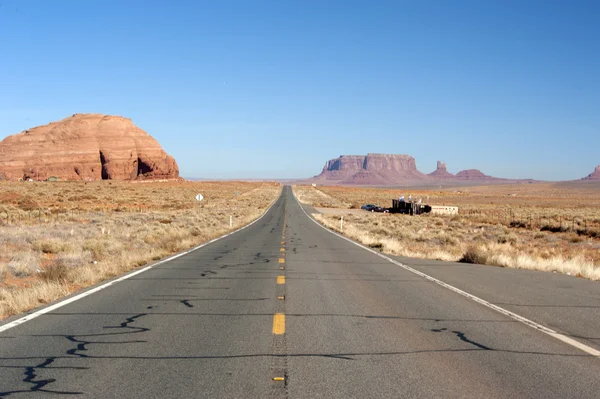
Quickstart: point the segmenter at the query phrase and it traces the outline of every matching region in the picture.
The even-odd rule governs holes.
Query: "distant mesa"
[[[343,155],[337,158],[327,161],[321,173],[312,179],[314,183],[331,184],[357,184],[374,185],[403,184],[412,181],[428,180],[428,176],[423,174],[417,170],[415,160],[412,156],[401,154],[367,154],[366,156],[362,155]]]
[[[143,130],[134,125],[128,118],[98,114],[75,114],[60,121],[33,128],[6,138],[0,142],[0,176],[13,180],[23,179],[46,180],[53,178],[64,180],[122,180],[179,178],[178,166],[174,158],[167,154],[156,140]]]
[[[343,185],[369,185],[388,186],[409,184],[420,185],[437,184],[445,182],[455,182],[459,184],[482,183],[527,182],[531,182],[531,179],[517,180],[502,179],[487,175],[476,169],[463,170],[455,174],[448,172],[445,162],[438,161],[436,170],[428,174],[424,174],[417,170],[415,160],[412,156],[403,154],[369,154],[365,155],[344,155],[326,162],[320,174],[308,180],[308,182],[320,184]]]
[[[586,177],[581,180],[597,181],[600,181],[600,165],[598,165],[592,173]]]

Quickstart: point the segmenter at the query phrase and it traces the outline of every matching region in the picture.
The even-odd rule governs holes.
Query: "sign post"
[[[204,198],[202,194],[198,193],[195,197],[196,200],[198,201],[199,207],[198,209],[200,209],[200,203]]]

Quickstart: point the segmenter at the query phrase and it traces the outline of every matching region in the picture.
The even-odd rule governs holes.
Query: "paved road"
[[[8,330],[0,333],[0,397],[44,397],[69,396],[115,398],[369,398],[435,398],[439,397],[484,398],[597,398],[600,391],[600,360],[536,330],[407,271],[324,230],[306,216],[286,186],[281,197],[260,221],[240,232]],[[518,271],[498,278],[498,284],[483,270],[476,269],[482,284],[464,283],[483,297],[486,286],[504,301],[502,292],[520,284]],[[600,302],[595,284],[574,300],[578,305],[588,299],[591,313],[597,315]],[[439,273],[458,282],[473,281],[473,273],[455,267]],[[546,278],[551,288],[553,276],[536,274],[533,293],[542,292]],[[579,326],[582,338],[592,342],[598,334]],[[418,266],[432,271],[443,269],[433,262]],[[570,326],[565,324],[560,331],[569,331]],[[505,269],[487,268],[494,273]]]

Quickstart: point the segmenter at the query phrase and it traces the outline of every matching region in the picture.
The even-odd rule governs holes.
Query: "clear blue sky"
[[[421,172],[432,172],[438,159],[446,161],[451,172],[474,167],[494,176],[558,180],[584,177],[600,162],[600,1],[511,1],[507,0],[439,1],[291,1],[194,1],[0,0],[0,138],[77,113],[87,112],[125,115],[156,138],[179,163],[182,176],[214,178],[305,178],[319,173],[325,161],[341,154],[404,153],[414,156]]]

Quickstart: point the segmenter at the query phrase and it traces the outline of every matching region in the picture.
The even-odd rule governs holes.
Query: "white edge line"
[[[600,357],[600,351],[571,338],[546,327],[524,317],[489,302],[424,273],[384,255],[346,237],[328,228],[321,224],[308,214],[305,210],[292,189],[292,193],[305,215],[316,224],[320,227],[329,232],[392,263],[405,269],[410,272],[448,289],[496,311],[531,327],[591,355],[595,357]]]
[[[283,193],[283,187],[280,194],[269,206],[261,216],[245,226],[192,248],[162,260],[151,265],[135,271],[96,287],[74,296],[58,302],[39,310],[35,311],[9,323],[0,326],[0,333],[32,320],[40,316],[83,298],[93,294],[119,282],[125,280],[149,270],[157,266],[168,262],[195,251],[247,228],[261,220],[271,209],[281,197]]]

